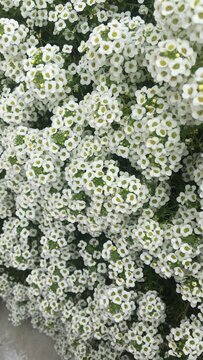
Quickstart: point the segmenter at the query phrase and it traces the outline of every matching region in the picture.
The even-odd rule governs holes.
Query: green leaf
[[[4,33],[4,27],[1,23],[0,26],[0,38]]]
[[[120,305],[114,303],[110,301],[108,308],[112,315],[113,314],[119,313],[121,308]]]
[[[57,249],[58,249],[59,246],[58,246],[57,242],[50,240],[49,239],[48,243],[50,250]]]
[[[85,172],[85,170],[80,170],[73,176],[77,178],[83,177],[82,176]]]
[[[105,183],[102,178],[103,177],[96,177],[92,180],[95,186],[101,186],[105,185]]]
[[[129,190],[125,189],[121,189],[119,193],[125,201],[127,198],[128,193],[129,195]]]
[[[64,144],[67,139],[69,132],[63,131],[65,132],[61,131],[58,131],[58,132],[52,135],[52,138],[54,142],[58,145],[62,146],[62,147],[66,146]]]
[[[129,141],[126,139],[125,139],[121,141],[120,144],[120,145],[125,147],[129,147],[130,145]]]
[[[19,135],[17,135],[15,139],[15,144],[16,146],[24,144],[24,142],[25,136]]]
[[[57,283],[53,283],[50,287],[50,291],[51,289],[53,292],[57,292],[56,291],[58,288],[58,284]]]
[[[2,170],[0,173],[0,179],[3,179],[4,178],[6,174],[6,170]]]
[[[43,170],[44,172],[44,170],[42,166],[38,167],[34,166],[32,166],[32,168],[36,176],[39,176],[40,174],[44,174]]]
[[[114,261],[116,261],[120,259],[120,256],[118,252],[116,251],[111,251],[110,259]]]
[[[17,163],[17,157],[15,156],[11,156],[8,158],[8,162],[9,161],[11,165],[13,165]]]
[[[80,191],[80,192],[73,195],[73,199],[76,200],[85,200],[86,196],[85,192],[84,191]]]

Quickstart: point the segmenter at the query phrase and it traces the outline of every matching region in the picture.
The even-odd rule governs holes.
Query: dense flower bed
[[[0,295],[6,302],[12,322],[17,325],[29,317],[35,328],[53,337],[56,348],[62,359],[77,360],[203,360],[203,84],[203,0],[118,0],[0,0],[0,219],[1,223],[0,244]]]

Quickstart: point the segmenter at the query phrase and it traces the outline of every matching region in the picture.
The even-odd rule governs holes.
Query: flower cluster
[[[139,306],[137,314],[138,314],[138,319],[142,321],[146,321],[153,324],[155,326],[157,326],[165,320],[165,306],[162,300],[157,296],[157,292],[155,291],[148,291],[147,293],[142,295],[138,302]]]
[[[146,54],[146,58],[148,61],[148,69],[155,81],[159,83],[164,81],[174,87],[186,80],[188,78],[191,72],[191,68],[194,66],[196,59],[196,54],[189,42],[189,41],[177,38],[176,39],[172,38],[172,39],[163,40],[159,41],[157,48],[153,47],[149,54]]]
[[[153,24],[146,25],[142,19],[138,16],[131,18],[127,12],[116,17],[106,25],[102,24],[94,28],[87,41],[82,41],[78,50],[84,54],[81,58],[77,70],[81,78],[81,84],[85,84],[87,85],[92,81],[99,84],[102,74],[109,81],[118,84],[132,84],[138,82],[136,81],[142,82],[146,77],[143,71],[138,72],[138,67],[142,68],[145,61],[144,56],[144,49],[143,45],[153,42],[154,45],[159,39],[159,35],[152,25]]]
[[[189,319],[181,321],[180,327],[173,328],[168,336],[169,345],[170,349],[169,351],[169,355],[175,356],[180,359],[186,356],[188,360],[193,360],[198,358],[201,356],[203,348],[203,335],[202,324],[203,318],[201,312],[197,318],[193,314]]]
[[[37,234],[37,230],[30,226],[29,225],[28,221],[22,220],[15,218],[10,217],[8,221],[4,223],[2,235],[1,233],[0,238],[0,261],[6,265],[4,266],[10,266],[20,270],[24,270],[28,269],[33,268],[37,260],[37,256],[38,254],[36,238]]]
[[[105,21],[110,15],[109,9],[105,12],[103,8],[104,7],[109,8],[108,3],[106,3],[106,0],[84,0],[82,1],[71,1],[64,4],[60,4],[52,7],[48,14],[48,21],[53,22],[54,24],[54,29],[53,34],[57,34],[63,32],[65,37],[69,40],[74,40],[76,32],[80,33],[85,34],[90,31],[91,25],[91,20],[96,20]],[[103,7],[99,7],[102,3]]]
[[[44,102],[48,102],[47,106],[52,110],[53,103],[57,103],[65,98],[66,94],[70,92],[70,88],[68,86],[67,71],[63,68],[65,60],[60,52],[59,47],[54,45],[50,46],[48,43],[46,46],[41,48],[32,47],[27,51],[28,58],[23,61],[23,68],[25,72],[25,86],[28,91],[31,98],[35,98]],[[52,99],[50,104],[50,98]]]
[[[187,38],[193,42],[195,42],[198,44],[203,44],[202,31],[202,8],[203,4],[202,0],[188,0],[184,1],[176,0],[155,0],[155,8],[154,15],[156,20],[159,25],[174,35],[178,32],[180,32],[181,36]]]
[[[124,132],[126,135],[123,142],[126,140],[129,142],[129,159],[134,167],[141,170],[145,177],[148,179],[156,177],[163,180],[170,176],[174,170],[176,173],[180,167],[180,161],[183,156],[187,154],[187,148],[180,138],[180,129],[178,117],[173,116],[169,113],[170,107],[163,95],[167,92],[167,88],[159,88],[156,86],[149,89],[145,87],[135,92],[136,100],[136,104],[131,106],[131,113],[128,119],[128,123],[124,128]],[[133,145],[131,148],[130,145],[133,138]]]
[[[16,325],[29,318],[33,326],[53,338],[57,352],[63,360],[177,360],[200,360],[203,355],[203,217],[203,157],[202,146],[203,94],[203,65],[202,61],[203,5],[202,0],[157,0],[139,1],[71,0],[0,0],[0,246],[0,297],[5,301],[10,313],[10,319]]]
[[[8,124],[19,125],[26,125],[29,123],[33,123],[37,121],[37,115],[32,103],[28,94],[28,101],[26,101],[25,94],[23,85],[22,87],[20,84],[18,88],[17,86],[13,92],[7,87],[4,92],[0,98],[0,117],[4,122]]]
[[[40,27],[45,25],[47,24],[48,16],[48,10],[50,6],[54,3],[54,0],[33,0],[29,1],[29,0],[24,1],[20,0],[6,0],[5,2],[3,1],[0,2],[2,7],[7,11],[16,7],[18,7],[23,18],[28,19],[27,22],[31,28],[35,23],[35,25]]]
[[[203,120],[203,68],[201,67],[197,69],[192,77],[189,81],[189,83],[184,84],[183,89],[182,97],[190,104],[190,114],[191,112],[193,118],[196,120],[197,124],[201,123]]]

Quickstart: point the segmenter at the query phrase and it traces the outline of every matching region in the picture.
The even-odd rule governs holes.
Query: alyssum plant
[[[29,317],[34,327],[54,338],[56,348],[62,359],[77,360],[199,360],[203,359],[203,154],[203,0],[140,0],[136,1],[92,0],[0,0],[0,216],[1,222],[0,245],[0,294],[10,311],[10,318],[16,326]]]

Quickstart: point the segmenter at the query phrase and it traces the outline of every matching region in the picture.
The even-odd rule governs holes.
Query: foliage
[[[13,324],[18,325],[25,319],[30,318],[33,326],[52,337],[61,359],[68,360],[201,360],[203,356],[203,155],[202,147],[203,135],[203,0],[118,0],[0,0],[0,230],[0,295],[7,304]]]

